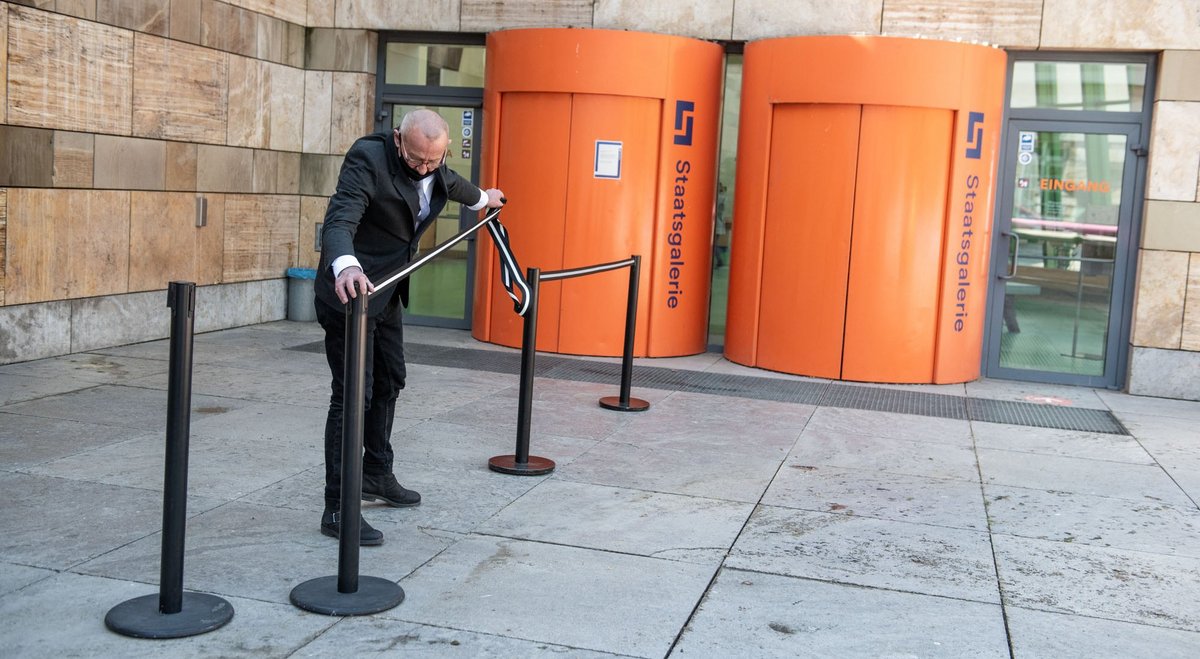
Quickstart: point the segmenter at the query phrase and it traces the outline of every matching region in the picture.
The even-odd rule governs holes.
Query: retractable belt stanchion
[[[630,266],[626,321],[622,363],[622,370],[619,397],[603,397],[598,401],[601,407],[612,410],[635,412],[645,411],[651,406],[647,401],[630,397],[634,342],[635,336],[640,274],[640,255],[634,255]]]
[[[529,455],[530,424],[532,408],[532,392],[536,351],[536,342],[538,299],[541,276],[539,268],[528,268],[526,279],[529,287],[527,298],[528,304],[524,317],[519,394],[516,449],[515,454],[495,456],[489,460],[489,468],[500,473],[519,475],[542,475],[552,472],[556,466],[553,461],[546,458]]]
[[[369,297],[383,293],[486,224],[490,228],[499,212],[498,208],[491,211],[471,228],[437,246],[426,255],[378,283],[370,294],[360,293],[347,304],[346,349],[344,370],[343,426],[341,455],[340,526],[338,572],[336,576],[319,577],[299,584],[291,591],[290,599],[295,606],[316,613],[341,616],[371,614],[395,607],[405,599],[404,590],[395,582],[377,577],[359,576],[359,560],[361,520],[362,455],[363,447],[367,309]]]
[[[184,592],[182,587],[186,518],[187,476],[192,370],[192,353],[195,304],[195,284],[190,282],[170,282],[168,292],[168,305],[172,310],[169,356],[169,370],[160,591],[158,595],[148,595],[128,600],[112,608],[105,617],[105,624],[112,631],[131,637],[165,639],[197,635],[218,629],[232,619],[235,610],[225,599],[209,594]]]

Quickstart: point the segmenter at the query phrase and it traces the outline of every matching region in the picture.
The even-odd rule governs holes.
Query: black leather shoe
[[[326,509],[322,516],[320,528],[322,534],[334,538],[340,538],[340,511]],[[377,546],[383,544],[384,540],[382,532],[372,527],[360,515],[360,546]]]
[[[379,476],[364,474],[362,482],[362,499],[366,501],[381,501],[393,507],[409,507],[419,505],[421,501],[421,497],[417,492],[406,489],[399,484],[393,474],[389,473]]]

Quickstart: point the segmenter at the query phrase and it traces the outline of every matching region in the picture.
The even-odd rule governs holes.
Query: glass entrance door
[[[999,201],[993,257],[995,275],[988,342],[988,374],[1003,377],[1108,387],[1115,386],[1118,330],[1124,305],[1124,287],[1136,163],[1137,128],[1124,125],[1077,124],[1071,127],[1064,122],[1011,121],[1005,146],[1005,174],[1011,194]]]
[[[470,328],[470,304],[469,283],[473,281],[475,239],[472,235],[411,275],[407,319],[417,324],[461,328]],[[473,181],[478,181],[479,148],[476,133],[481,124],[481,107],[471,107],[392,104],[389,112],[393,127],[398,126],[404,114],[413,109],[426,108],[436,111],[448,122],[451,140],[446,160],[447,167]],[[418,256],[474,225],[478,215],[461,204],[449,202],[439,216],[431,219],[434,224],[425,229],[419,243]]]

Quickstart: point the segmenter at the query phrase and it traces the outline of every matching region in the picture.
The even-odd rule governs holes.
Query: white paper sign
[[[597,140],[595,144],[594,173],[594,178],[621,179],[622,141],[611,141]]]

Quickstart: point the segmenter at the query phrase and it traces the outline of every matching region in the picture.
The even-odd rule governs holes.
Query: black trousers
[[[398,395],[405,385],[406,372],[403,347],[402,309],[395,294],[383,313],[367,319],[364,403],[363,459],[362,474],[367,475],[384,475],[392,472],[394,455],[390,440]],[[331,374],[331,395],[324,436],[326,473],[325,502],[327,507],[337,508],[340,502],[345,354],[346,311],[332,307],[318,299],[315,304],[318,321],[325,331],[325,351]]]

